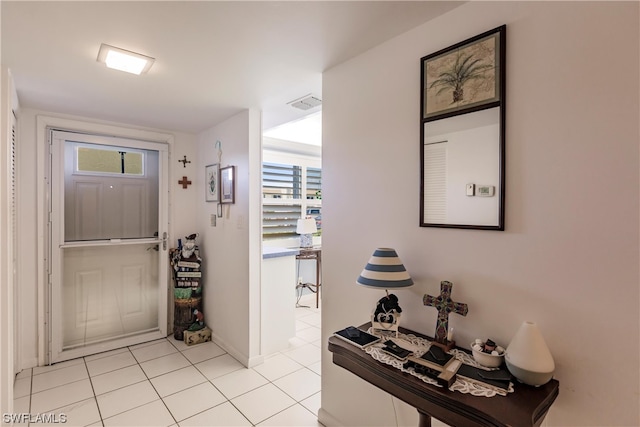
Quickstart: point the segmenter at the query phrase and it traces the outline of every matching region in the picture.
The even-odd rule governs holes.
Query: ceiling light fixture
[[[97,59],[97,61],[103,63],[109,68],[116,69],[122,71],[139,75],[148,71],[154,62],[154,58],[112,46],[103,43],[101,44]]]

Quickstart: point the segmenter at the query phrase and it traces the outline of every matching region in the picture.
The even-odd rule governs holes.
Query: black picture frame
[[[506,83],[506,26],[503,25],[433,53],[421,58],[420,109],[421,177],[420,192],[420,227],[462,228],[504,231],[505,165],[505,138],[506,110],[505,105]],[[450,188],[448,163],[450,159],[445,160],[444,184],[440,190],[450,193],[456,191],[455,197],[460,198],[458,191],[467,191],[468,200],[478,201],[477,205],[495,203],[495,211],[491,212],[491,220],[480,219],[476,222],[466,218],[462,221],[451,219],[448,211],[442,214],[432,214],[430,208],[434,207],[430,177],[430,168],[432,155],[430,150],[434,149],[438,138],[434,129],[446,129],[449,134],[471,128],[488,120],[492,121],[496,143],[490,150],[497,152],[492,163],[496,169],[487,183],[484,178],[469,177],[462,185],[456,184],[454,191]],[[476,197],[487,195],[469,189],[495,187],[495,193],[488,197]],[[445,209],[452,209],[450,205],[445,203]],[[468,212],[474,208],[464,207]],[[490,114],[492,119],[486,119]]]
[[[231,204],[235,203],[235,166],[228,166],[226,167],[220,168],[220,204]]]

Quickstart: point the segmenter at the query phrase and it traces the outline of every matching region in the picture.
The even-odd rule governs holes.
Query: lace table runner
[[[419,378],[425,382],[440,387],[436,380],[425,375],[418,373],[412,368],[404,368],[406,361],[402,361],[386,353],[381,350],[384,344],[380,343],[376,343],[365,348],[365,352],[370,355],[376,360]],[[496,394],[506,396],[507,391],[489,387],[479,382],[468,380],[458,375],[455,381],[448,390],[471,394],[475,396],[494,397]],[[431,345],[430,341],[416,336],[412,334],[407,334],[399,333],[397,338],[410,343],[415,357],[420,357],[427,352]],[[482,369],[491,370],[484,367],[477,363],[470,354],[453,348],[449,353],[462,363]],[[383,341],[392,337],[382,334],[371,328],[367,331],[371,334],[381,337]],[[513,383],[509,382],[508,393],[514,392]]]

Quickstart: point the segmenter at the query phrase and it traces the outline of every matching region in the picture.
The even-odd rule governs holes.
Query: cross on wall
[[[453,341],[449,342],[447,339],[448,323],[448,318],[450,313],[459,314],[463,316],[466,316],[468,312],[468,308],[467,304],[455,302],[451,299],[452,283],[448,281],[442,281],[440,295],[436,297],[424,294],[423,303],[426,306],[432,306],[438,309],[438,314],[435,335],[435,341],[440,344],[448,346],[446,347],[456,345]]]
[[[183,168],[186,168],[186,164],[189,163],[191,163],[191,161],[187,160],[186,154],[185,156],[184,154],[183,159],[180,159],[177,161],[183,163]]]
[[[178,181],[179,184],[181,184],[183,189],[187,189],[188,185],[191,185],[192,183],[192,181],[188,180],[188,179],[185,175],[184,177],[183,175],[182,180]]]

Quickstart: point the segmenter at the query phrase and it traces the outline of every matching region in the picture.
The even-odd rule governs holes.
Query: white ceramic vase
[[[534,386],[539,386],[547,383],[552,378],[555,368],[555,364],[553,358],[545,341],[535,322],[524,321],[518,331],[509,344],[505,352],[505,361],[508,369],[520,382]]]

